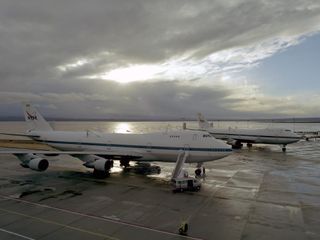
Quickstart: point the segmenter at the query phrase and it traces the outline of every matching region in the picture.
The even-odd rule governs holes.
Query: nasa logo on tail
[[[38,120],[37,117],[36,113],[30,114],[30,113],[26,111],[27,114],[27,118],[30,120]]]

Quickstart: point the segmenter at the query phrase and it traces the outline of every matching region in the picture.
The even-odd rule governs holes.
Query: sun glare
[[[148,65],[135,65],[125,68],[121,68],[112,70],[102,75],[101,78],[108,80],[111,80],[116,81],[120,83],[128,83],[136,81],[142,81],[147,80],[153,78],[158,74],[161,73],[162,69],[160,66]]]
[[[115,128],[115,133],[129,133],[131,132],[131,128],[130,130],[131,127],[130,124],[126,123],[118,123]]]

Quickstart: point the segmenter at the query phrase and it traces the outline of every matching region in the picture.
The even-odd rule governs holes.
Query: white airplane
[[[241,143],[247,143],[247,147],[252,147],[252,144],[277,144],[282,145],[282,151],[285,152],[286,150],[286,145],[292,143],[297,142],[302,139],[299,135],[287,129],[278,128],[254,129],[235,129],[231,128],[225,129],[216,129],[211,126],[202,115],[200,112],[198,115],[198,120],[199,128],[208,132],[214,137],[218,139],[226,140],[228,144],[232,145],[233,148],[240,148],[244,145]]]
[[[113,165],[113,160],[120,160],[121,166],[128,166],[130,160],[141,162],[146,161],[171,162],[176,162],[183,154],[186,163],[197,163],[199,167],[204,162],[220,159],[229,155],[232,151],[231,147],[220,140],[215,139],[206,132],[200,131],[173,131],[139,134],[98,133],[87,131],[78,132],[64,131],[55,131],[34,107],[29,104],[25,104],[25,118],[30,128],[25,134],[3,133],[1,134],[20,136],[26,136],[38,142],[51,146],[58,150],[50,151],[39,151],[30,149],[26,150],[2,151],[0,153],[11,153],[18,157],[22,166],[27,167],[33,170],[43,171],[48,168],[49,163],[46,157],[67,154],[77,158],[84,162],[84,166],[94,169],[94,174],[98,176],[106,176]]]

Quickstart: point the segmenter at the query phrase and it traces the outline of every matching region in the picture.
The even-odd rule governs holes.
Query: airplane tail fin
[[[200,129],[206,130],[206,129],[210,128],[210,125],[201,113],[198,113],[198,122]]]
[[[24,111],[25,119],[28,125],[30,131],[31,130],[50,131],[52,131],[53,130],[51,126],[49,124],[35,108],[30,104],[25,104],[24,107]]]

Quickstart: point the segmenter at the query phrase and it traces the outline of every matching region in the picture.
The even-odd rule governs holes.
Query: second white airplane
[[[25,136],[29,137],[36,141],[47,144],[58,150],[50,151],[38,151],[30,149],[26,150],[17,150],[1,152],[0,153],[11,153],[18,157],[21,161],[21,165],[36,170],[42,171],[47,170],[49,163],[45,156],[67,154],[77,158],[84,162],[84,166],[94,169],[94,173],[98,176],[105,176],[113,166],[113,160],[120,160],[121,165],[128,166],[131,160],[140,162],[147,161],[170,162],[176,162],[179,158],[184,157],[186,163],[197,163],[199,167],[204,162],[220,159],[229,155],[232,151],[230,146],[202,131],[173,131],[139,134],[99,133],[87,131],[80,132],[62,131],[54,131],[51,127],[34,107],[29,104],[25,105],[25,117],[30,129],[24,134],[4,133],[2,134]]]
[[[299,135],[287,129],[277,128],[255,129],[237,129],[232,128],[224,129],[218,129],[211,127],[204,117],[199,112],[198,116],[198,120],[199,128],[203,130],[207,131],[214,137],[218,139],[226,140],[228,144],[232,145],[233,148],[241,148],[243,143],[247,143],[247,146],[250,147],[254,144],[277,144],[282,145],[282,151],[285,152],[286,150],[286,145],[297,142],[302,139]]]

